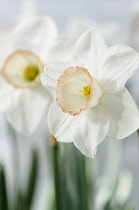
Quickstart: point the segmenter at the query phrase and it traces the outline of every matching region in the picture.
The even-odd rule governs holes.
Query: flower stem
[[[84,156],[77,153],[76,152],[77,162],[77,175],[78,181],[77,179],[78,184],[78,188],[79,200],[79,204],[78,208],[81,210],[86,210],[90,209],[88,207],[88,182],[86,174],[86,160]]]
[[[50,145],[52,145],[53,159],[53,168],[54,178],[55,192],[56,206],[56,210],[62,210],[61,202],[61,198],[60,183],[60,173],[58,163],[58,162],[59,146],[56,140],[57,139],[54,139],[53,138],[53,143]],[[55,140],[55,144],[54,141],[54,140]]]
[[[83,204],[82,202],[82,208],[88,210],[88,189],[87,184],[86,169],[86,160],[84,156],[82,158],[82,175],[80,176],[81,180],[81,184],[82,188],[81,193],[82,191],[82,200]]]

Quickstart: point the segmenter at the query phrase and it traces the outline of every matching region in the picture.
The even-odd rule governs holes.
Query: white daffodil
[[[20,133],[24,135],[28,135],[32,134],[37,127],[44,113],[48,107],[51,99],[49,92],[41,85],[40,80],[40,75],[43,71],[43,67],[47,62],[55,60],[58,53],[58,59],[63,58],[64,52],[60,45],[56,46],[52,43],[56,42],[57,30],[56,26],[54,22],[51,18],[47,17],[31,17],[20,22],[14,30],[6,37],[0,39],[0,64],[1,68],[0,83],[0,111],[6,113],[8,120],[13,127]],[[57,51],[54,55],[50,53],[56,49]]]
[[[138,66],[138,55],[134,50],[129,47],[123,46],[116,46],[108,47],[108,46],[100,34],[94,28],[84,33],[77,41],[75,48],[75,52],[76,56],[72,59],[66,62],[59,62],[52,65],[47,65],[44,72],[41,77],[42,84],[47,88],[48,88],[54,98],[54,101],[50,108],[48,118],[48,125],[52,134],[56,137],[59,142],[73,142],[78,149],[85,155],[89,157],[95,157],[97,145],[102,142],[107,135],[116,139],[121,139],[126,137],[138,129],[139,125],[139,111],[127,89],[124,86],[126,82]]]

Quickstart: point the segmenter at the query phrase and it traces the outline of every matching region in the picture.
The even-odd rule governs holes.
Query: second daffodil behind
[[[41,119],[49,105],[51,97],[48,91],[41,85],[40,80],[40,74],[43,72],[44,62],[49,55],[49,51],[53,45],[54,40],[57,36],[57,30],[56,26],[54,22],[51,18],[47,17],[31,17],[31,18],[23,20],[18,24],[11,34],[7,35],[4,40],[0,40],[0,64],[1,68],[0,81],[0,111],[6,113],[8,120],[15,129],[19,132],[24,135],[29,135],[33,133],[37,127]],[[46,62],[50,62],[48,58]],[[53,58],[51,54],[51,61]]]
[[[48,122],[50,130],[59,142],[73,142],[78,149],[85,155],[89,157],[95,157],[97,145],[101,143],[107,135],[116,139],[121,139],[128,136],[139,128],[139,111],[131,96],[124,85],[130,77],[135,69],[137,69],[139,60],[138,53],[129,47],[125,46],[115,46],[109,47],[99,32],[93,29],[84,33],[77,41],[75,48],[75,56],[67,62],[59,62],[52,65],[47,65],[44,72],[41,77],[42,84],[50,91],[54,99],[49,111]]]

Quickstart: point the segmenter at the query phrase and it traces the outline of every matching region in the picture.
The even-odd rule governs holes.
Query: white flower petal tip
[[[36,46],[38,46],[42,48],[44,48],[44,46],[47,48],[57,35],[57,28],[55,23],[51,17],[44,16],[40,17],[36,16],[35,17],[31,17],[26,19],[22,19],[24,20],[20,22],[14,30],[13,32],[13,36],[16,39],[20,38],[21,39],[26,41],[24,42],[28,42],[31,43]]]
[[[56,98],[57,103],[61,108],[63,112],[68,113],[74,116],[80,114],[82,110],[83,110],[87,108],[96,106],[99,102],[99,100],[102,94],[101,90],[91,75],[90,75],[88,70],[82,67],[77,66],[75,67],[70,67],[66,69],[63,73],[58,79]]]
[[[110,123],[109,117],[101,105],[98,105],[91,109],[86,110],[86,111],[80,118],[78,122],[78,127],[79,127],[78,131],[78,135],[75,136],[74,140],[73,140],[76,147],[86,156],[92,158],[94,158],[96,154],[97,147],[105,138],[108,132]]]
[[[118,46],[113,46],[108,49],[105,54],[101,62],[99,74],[99,79],[106,93],[107,92],[111,93],[118,92],[124,86],[127,81],[131,76],[136,69],[138,68],[139,64],[139,56],[137,52],[133,49],[127,46],[117,45]]]
[[[38,28],[43,30],[43,31],[40,30],[40,34],[42,32],[49,29],[49,33],[52,32],[53,32],[53,36],[56,36],[57,34],[57,29],[56,24],[52,18],[47,16],[41,16],[43,17],[36,16],[32,16],[34,17],[31,17],[27,19],[22,20],[17,26],[14,30],[13,34],[15,35],[18,34],[24,35],[22,34],[26,32],[30,33],[29,32],[31,33],[32,29],[34,31],[38,30]],[[37,35],[36,33],[35,35]]]
[[[83,155],[87,157],[88,158],[93,158],[93,160],[96,156],[97,150],[97,145],[96,148],[93,149],[93,153],[92,151],[89,151],[89,149],[87,149],[85,145],[80,145],[80,146],[75,142],[73,142],[75,146],[82,154]]]
[[[38,84],[40,76],[43,70],[43,65],[41,61],[37,55],[32,52],[28,50],[18,50],[13,53],[6,59],[4,64],[2,68],[2,74],[6,81],[12,85],[16,88],[25,88],[33,86],[37,84]]]
[[[15,93],[12,99],[12,102],[6,114],[7,114],[7,119],[8,121],[13,127],[16,131],[25,136],[29,136],[29,135],[33,134],[39,125],[42,118],[48,110],[51,102],[51,97],[48,91],[47,91],[40,85],[37,86],[32,88],[28,88],[23,90],[22,89],[18,89]]]
[[[119,93],[113,94],[109,94],[104,97],[103,101],[103,105],[105,108],[106,113],[109,115],[110,119],[110,125],[109,130],[107,135],[110,136],[115,139],[123,139],[127,137],[136,131],[139,127],[139,112],[138,108],[135,103],[130,94],[125,87]]]
[[[108,46],[107,44],[100,33],[95,29],[91,29],[91,30],[84,32],[78,39],[75,46],[75,51],[78,57],[78,58],[81,62],[85,68],[89,69],[90,73],[95,76],[99,68],[100,62],[101,62],[104,55],[108,48]]]

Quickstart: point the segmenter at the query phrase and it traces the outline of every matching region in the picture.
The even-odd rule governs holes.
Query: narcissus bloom
[[[41,84],[40,79],[40,75],[43,71],[44,66],[47,62],[55,60],[58,53],[58,59],[63,58],[64,51],[61,51],[60,43],[62,43],[62,39],[59,43],[57,39],[57,30],[56,26],[54,22],[51,18],[47,17],[33,17],[21,21],[13,31],[13,32],[6,36],[0,39],[0,64],[1,68],[0,83],[0,111],[6,113],[8,120],[15,129],[19,132],[24,135],[29,135],[33,133],[37,127],[41,119],[49,105],[51,98],[49,93]],[[59,44],[56,46],[52,43],[57,41]],[[50,53],[53,51],[55,54]],[[56,48],[57,53],[55,51]]]
[[[89,157],[94,157],[96,153],[96,148],[104,139],[107,135],[116,139],[121,139],[126,137],[138,129],[139,125],[139,111],[130,94],[124,86],[126,82],[138,66],[138,53],[129,47],[123,46],[115,46],[109,47],[100,34],[94,28],[84,33],[77,41],[75,48],[75,54],[74,58],[66,62],[59,62],[52,65],[47,65],[44,72],[41,77],[42,84],[50,91],[54,99],[49,111],[48,121],[48,125],[52,134],[56,137],[59,142],[73,142],[78,149],[85,155]]]

